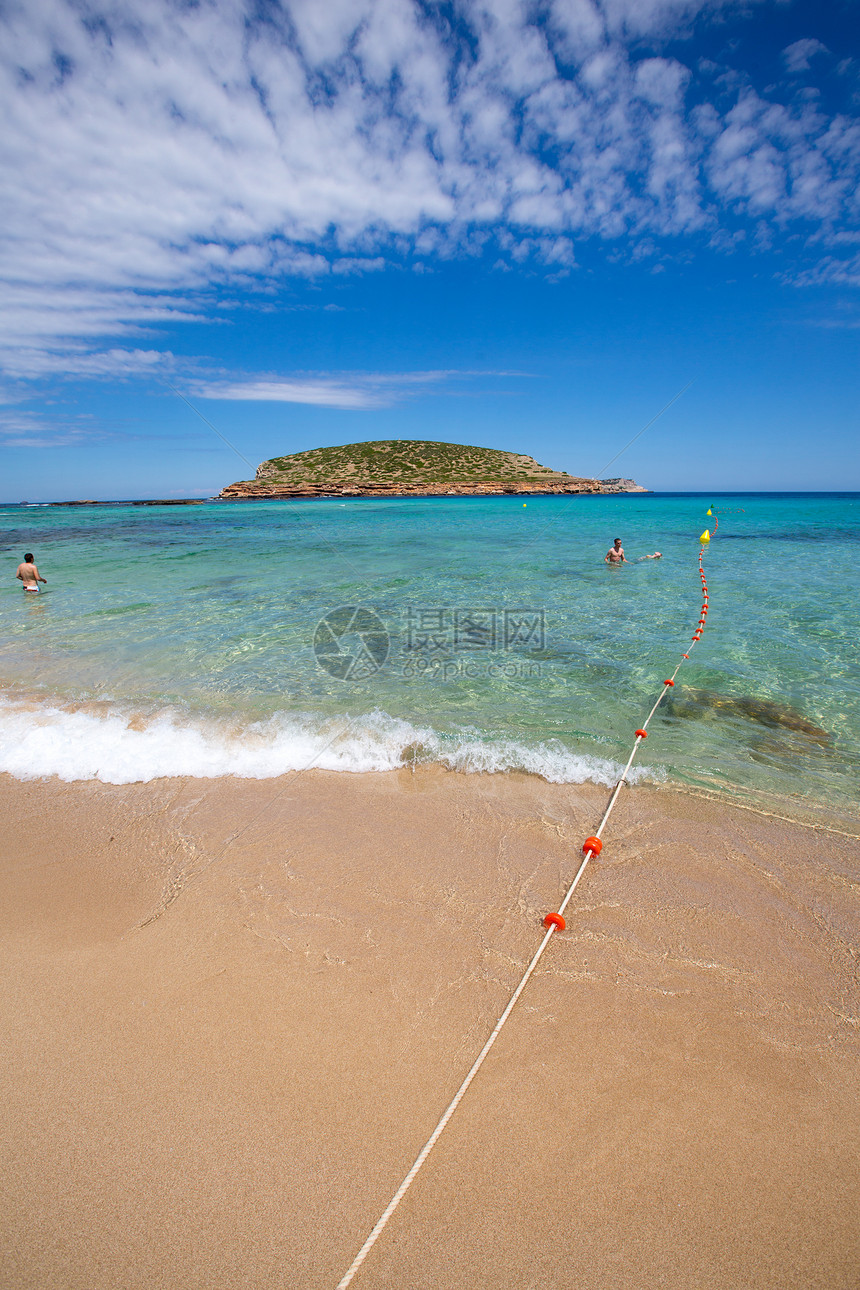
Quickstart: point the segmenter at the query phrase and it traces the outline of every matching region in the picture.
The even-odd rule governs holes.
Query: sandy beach
[[[604,789],[557,787],[530,776],[464,776],[431,768],[372,776],[310,772],[273,781],[165,780],[146,785],[2,781],[4,1136],[2,1285],[24,1288],[332,1287],[337,1284],[478,1053],[540,939],[542,914],[556,907],[607,796]],[[856,1287],[860,1265],[856,840],[662,789],[635,788],[622,795],[601,856],[580,885],[565,933],[556,936],[500,1040],[417,1181],[352,1284],[379,1287],[799,1287]]]

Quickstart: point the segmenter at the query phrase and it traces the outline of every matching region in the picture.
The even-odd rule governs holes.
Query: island
[[[640,493],[649,491],[628,478],[599,479],[573,476],[541,465],[529,455],[437,441],[385,440],[316,449],[273,458],[259,464],[254,480],[231,483],[218,496],[226,500],[353,496],[358,497],[536,494]]]

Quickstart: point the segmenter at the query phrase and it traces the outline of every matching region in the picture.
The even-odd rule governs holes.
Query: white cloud
[[[826,46],[819,39],[808,38],[797,41],[783,50],[783,59],[788,70],[793,73],[809,70],[810,66],[810,60],[814,55],[829,52]]]
[[[7,367],[17,378],[30,379],[48,375],[56,375],[81,378],[103,378],[121,379],[154,372],[158,369],[172,366],[174,356],[168,351],[114,348],[106,350],[73,349],[67,345],[60,348],[51,348],[47,346],[16,347],[7,363]]]
[[[448,390],[452,381],[476,377],[509,377],[526,375],[518,372],[430,371],[402,373],[348,373],[333,375],[314,374],[303,378],[282,379],[273,377],[199,380],[193,383],[192,392],[195,397],[214,400],[263,402],[282,402],[321,406],[349,410],[368,410],[391,406],[405,398],[416,389],[445,384]]]
[[[717,245],[737,215],[780,228],[795,219],[831,232],[857,223],[860,180],[860,125],[846,116],[828,116],[811,104],[762,100],[736,72],[703,80],[695,58],[643,56],[635,43],[646,35],[653,49],[717,12],[741,11],[741,0],[548,0],[540,12],[525,0],[460,0],[450,11],[404,0],[203,0],[191,5],[175,0],[8,0],[0,18],[0,163],[5,180],[0,276],[8,292],[0,334],[11,374],[26,376],[92,355],[92,373],[121,369],[116,345],[171,320],[213,316],[206,289],[377,270],[393,257],[479,254],[510,232],[509,254],[554,272],[571,267],[577,240],[602,239],[635,248],[655,237],[688,237],[702,231]],[[787,68],[804,71],[824,46],[809,38],[783,51]]]
[[[855,224],[860,213],[857,190],[860,173],[860,122],[841,117],[829,119],[809,105],[799,110],[768,102],[749,90],[742,93],[736,105],[728,112],[710,147],[707,164],[710,184],[716,195],[752,215],[765,215],[781,226],[793,219],[820,223],[831,236],[839,218]]]
[[[76,446],[84,442],[106,437],[91,425],[84,423],[46,421],[36,414],[25,411],[2,411],[0,415],[0,446],[7,448],[20,448],[31,449]]]
[[[216,400],[263,402],[284,402],[353,410],[367,410],[385,406],[392,400],[383,396],[370,380],[367,384],[351,384],[329,379],[311,380],[255,380],[232,383],[200,383],[194,386],[193,392],[198,397]]]
[[[855,288],[860,286],[860,255],[855,255],[847,259],[841,259],[826,255],[814,268],[805,271],[794,279],[798,286],[834,284]]]

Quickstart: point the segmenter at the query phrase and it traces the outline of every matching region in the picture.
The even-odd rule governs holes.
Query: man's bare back
[[[23,562],[18,566],[16,577],[22,582],[24,591],[35,592],[39,591],[38,583],[41,582],[46,584],[47,580],[41,576],[31,554],[27,553]]]

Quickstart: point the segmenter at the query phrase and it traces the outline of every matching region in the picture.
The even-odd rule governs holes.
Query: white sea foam
[[[615,783],[621,768],[617,762],[564,748],[558,743],[528,745],[513,740],[484,738],[475,732],[443,734],[378,711],[354,717],[301,714],[281,712],[264,721],[239,724],[192,715],[173,708],[145,715],[108,703],[83,706],[0,698],[0,769],[22,780],[54,776],[66,781],[97,779],[107,783],[147,782],[160,777],[183,776],[210,778],[221,776],[264,779],[313,767],[346,772],[388,771],[414,762],[435,762],[464,773],[519,771],[534,774],[554,783]],[[662,773],[639,766],[630,779],[663,779]]]

